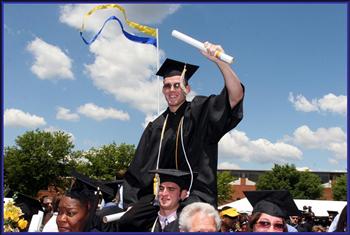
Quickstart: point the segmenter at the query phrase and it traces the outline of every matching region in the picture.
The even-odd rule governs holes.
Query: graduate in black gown
[[[149,172],[153,173],[159,173],[160,183],[158,192],[159,210],[157,216],[154,222],[152,227],[151,232],[179,232],[179,215],[182,208],[180,202],[186,198],[188,194],[188,188],[189,190],[191,176],[189,172],[186,172],[174,169],[160,169],[151,171]]]
[[[168,109],[152,122],[150,122],[144,131],[137,148],[135,156],[125,175],[124,182],[124,202],[129,206],[144,198],[149,198],[154,192],[154,178],[147,172],[152,169],[164,168],[198,172],[198,176],[191,186],[192,192],[186,202],[202,201],[217,206],[217,179],[218,143],[221,138],[238,124],[243,117],[243,104],[244,88],[237,76],[229,64],[220,60],[214,56],[216,51],[224,51],[220,46],[205,42],[206,52],[201,53],[216,64],[223,76],[225,85],[220,94],[207,97],[203,96],[197,96],[190,102],[186,101],[186,96],[191,90],[188,81],[198,68],[197,66],[169,59],[164,62],[156,75],[163,76],[163,93],[168,104]]]

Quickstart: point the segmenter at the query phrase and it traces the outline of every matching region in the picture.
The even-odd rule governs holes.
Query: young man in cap
[[[178,215],[182,208],[180,204],[188,195],[188,192],[191,180],[191,173],[173,169],[157,169],[148,171],[153,175],[158,174],[160,184],[159,184],[156,196],[151,195],[151,199],[156,198],[154,204],[153,200],[141,200],[133,205],[133,207],[124,214],[118,222],[120,231],[124,232],[144,232],[148,231],[155,232],[179,232],[178,225]],[[196,177],[198,173],[193,173],[194,177]]]
[[[186,198],[189,187],[191,177],[189,173],[174,169],[159,169],[150,171],[151,173],[155,173],[159,174],[160,180],[159,190],[158,194],[159,208],[158,214],[152,227],[151,232],[179,232],[179,227],[178,218],[180,210],[180,202]]]
[[[169,59],[165,61],[157,73],[157,75],[163,76],[163,93],[168,105],[168,109],[146,127],[138,145],[135,156],[126,173],[124,184],[124,195],[125,203],[131,205],[144,197],[153,194],[153,177],[147,173],[151,169],[164,168],[198,172],[198,178],[193,181],[191,194],[185,203],[188,204],[195,201],[205,201],[217,207],[217,188],[216,184],[217,178],[218,144],[219,140],[239,123],[243,117],[243,101],[244,89],[235,73],[229,64],[218,59],[215,55],[224,51],[221,46],[205,42],[206,52],[201,53],[217,65],[224,79],[224,87],[220,94],[207,97],[197,96],[190,102],[186,101],[186,96],[191,90],[188,81],[198,68],[197,66]]]
[[[300,212],[297,207],[289,191],[285,190],[264,190],[260,191],[245,191],[244,193],[249,201],[253,208],[252,214],[250,218],[249,225],[251,232],[288,232],[288,226],[286,221],[290,215],[291,216],[300,215]]]

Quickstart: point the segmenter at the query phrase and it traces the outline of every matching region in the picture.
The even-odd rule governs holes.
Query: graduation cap
[[[172,182],[178,184],[181,189],[188,189],[190,185],[191,177],[191,173],[189,172],[185,172],[180,170],[174,169],[156,169],[154,170],[150,170],[149,173],[158,173],[160,178],[160,183],[167,182]],[[194,177],[198,176],[197,175],[197,173],[193,172]]]
[[[291,194],[286,190],[263,190],[259,191],[244,191],[244,193],[253,208],[253,214],[257,212],[265,213],[277,217],[288,218],[288,216],[301,215],[293,199]]]
[[[185,72],[184,77],[187,81],[189,80],[199,67],[200,66],[189,64],[171,59],[167,58],[163,63],[160,68],[156,74],[156,75],[161,76],[164,78],[178,75],[182,75],[183,72]],[[185,71],[183,70],[186,69]]]
[[[100,181],[103,185],[113,190],[113,193],[111,194],[109,193],[104,195],[107,195],[103,198],[107,201],[112,201],[115,197],[115,196],[118,192],[120,185],[122,185],[124,181],[125,180],[116,180],[112,181]]]
[[[230,208],[222,210],[220,213],[220,215],[221,217],[226,216],[233,217],[231,218],[238,216],[239,214],[237,210],[235,208],[231,207]]]
[[[331,215],[333,218],[340,212],[336,211],[327,210],[327,211],[330,217]]]
[[[70,194],[74,194],[81,195],[81,197],[91,198],[93,196],[98,194],[103,196],[104,197],[113,197],[115,196],[114,191],[112,188],[96,180],[90,178],[74,170],[73,170],[71,174],[76,179],[72,186],[70,190],[69,189]]]

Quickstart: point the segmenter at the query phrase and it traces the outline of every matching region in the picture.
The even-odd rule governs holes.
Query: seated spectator
[[[289,219],[289,225],[290,225],[295,228],[298,229],[300,217],[298,216],[290,216]]]
[[[261,191],[249,191],[243,192],[246,196],[253,208],[252,214],[250,219],[249,224],[250,231],[257,232],[287,232],[288,230],[286,220],[289,216],[295,215],[299,215],[300,213],[291,195],[288,191],[282,190],[265,190]]]
[[[249,218],[247,214],[240,214],[239,217],[239,230],[236,232],[247,232],[249,231],[249,227],[248,224]]]
[[[235,208],[230,208],[232,207],[224,209],[220,212],[221,222],[221,232],[235,232],[239,230],[240,229],[239,224],[239,214]]]
[[[218,211],[214,207],[207,203],[199,202],[195,202],[184,207],[180,215],[179,222],[179,226],[180,232],[219,232],[221,225],[221,220]]]

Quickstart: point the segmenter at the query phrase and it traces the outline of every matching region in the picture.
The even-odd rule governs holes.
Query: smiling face
[[[185,198],[187,190],[181,190],[179,186],[175,183],[171,182],[164,182],[160,184],[159,189],[159,197],[160,209],[160,213],[164,215],[170,213],[174,211],[176,211],[179,206],[179,201]]]
[[[180,75],[177,75],[173,76],[164,78],[163,83],[163,93],[168,104],[169,108],[172,112],[174,112],[180,107],[182,103],[184,103],[186,99],[186,95],[184,91],[181,89],[181,85],[182,80]],[[190,87],[188,84],[185,88],[187,95],[190,91]]]
[[[72,198],[68,196],[63,196],[61,200],[60,201],[58,208],[58,215],[56,221],[58,228],[59,232],[82,232],[84,228],[88,215],[89,211],[88,210],[88,205],[83,205],[79,200]]]

